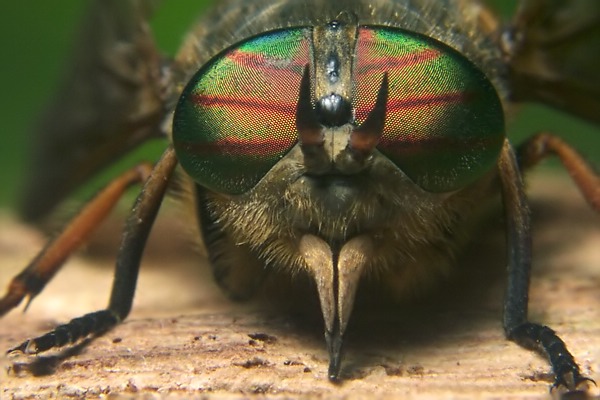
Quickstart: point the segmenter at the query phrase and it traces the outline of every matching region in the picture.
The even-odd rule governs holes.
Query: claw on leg
[[[35,296],[27,289],[27,285],[20,279],[22,274],[20,274],[14,278],[9,285],[7,292],[0,300],[0,318],[4,315],[9,311],[18,306],[25,297],[29,296],[27,307]]]
[[[579,370],[572,370],[561,374],[557,374],[554,382],[551,388],[551,392],[566,393],[574,392],[578,392],[587,393],[591,384],[596,385],[596,382],[592,379],[587,377],[580,374]]]

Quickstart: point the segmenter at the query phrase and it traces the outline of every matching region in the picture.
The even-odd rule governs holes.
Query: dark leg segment
[[[574,391],[580,383],[590,380],[580,374],[579,367],[563,342],[551,328],[528,321],[527,313],[531,260],[530,218],[522,181],[517,162],[510,143],[506,140],[499,163],[499,172],[502,184],[502,190],[507,230],[508,256],[508,280],[507,291],[504,306],[504,318],[503,323],[506,336],[511,340],[524,347],[542,350],[547,355],[555,375],[554,387],[561,386]]]
[[[509,338],[523,347],[537,350],[541,349],[546,353],[552,366],[555,377],[554,387],[561,386],[570,390],[576,390],[581,383],[592,380],[581,375],[579,368],[574,358],[568,350],[565,344],[551,328],[542,325],[526,322],[515,327],[510,334]]]
[[[97,334],[102,333],[108,330],[119,322],[113,313],[107,312],[107,310],[103,310],[96,312],[87,314],[81,317],[73,319],[68,323],[57,327],[52,331],[37,338],[28,340],[15,347],[8,350],[8,353],[19,352],[27,354],[35,354],[46,351],[50,349],[74,343],[78,340],[86,337],[92,334]]]
[[[36,338],[28,340],[8,352],[38,353],[53,348],[76,342],[88,336],[102,334],[126,318],[131,308],[136,286],[140,262],[144,247],[148,236],[167,188],[169,180],[177,164],[177,160],[173,148],[169,147],[152,171],[136,201],[125,227],[117,260],[115,275],[111,296],[108,308],[76,318],[46,334]]]
[[[150,175],[136,201],[132,211],[127,220],[116,263],[115,277],[108,309],[117,315],[120,320],[124,319],[130,312],[135,291],[141,258],[147,239],[167,189],[171,177],[177,164],[177,159],[173,148],[169,146]]]

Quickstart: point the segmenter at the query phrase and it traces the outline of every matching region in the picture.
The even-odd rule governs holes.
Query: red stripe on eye
[[[455,93],[433,94],[402,99],[393,99],[388,101],[386,108],[386,112],[389,114],[416,108],[429,107],[446,106],[444,105],[463,103],[472,100],[473,94],[466,92],[453,92]],[[369,104],[368,106],[358,107],[356,109],[356,118],[360,121],[364,120],[372,108]]]
[[[188,99],[197,106],[208,107],[225,107],[230,108],[236,111],[255,112],[260,111],[264,112],[265,111],[281,114],[285,114],[290,117],[295,118],[296,107],[295,98],[293,103],[278,102],[272,101],[247,98],[223,96],[203,95],[192,94]]]
[[[381,73],[382,71],[386,71],[390,72],[394,70],[404,69],[405,68],[423,63],[434,60],[440,56],[440,52],[433,49],[426,49],[416,53],[411,53],[401,56],[394,57],[390,56],[378,57],[370,57],[365,54],[361,58],[360,54],[357,55],[358,59],[364,61],[357,64],[357,73],[360,75],[375,72]]]
[[[275,137],[266,139],[264,138],[254,138],[248,139],[236,137],[229,137],[209,142],[188,142],[178,143],[177,146],[186,151],[195,155],[210,156],[225,156],[238,157],[242,156],[247,157],[271,157],[275,154],[280,154],[290,149],[297,141],[297,136],[295,135],[290,139]]]
[[[411,98],[391,100],[387,104],[387,109],[390,113],[408,109],[429,106],[436,106],[461,103],[469,101],[472,97],[472,95],[466,92],[456,92],[452,93],[438,94],[420,96]]]
[[[461,137],[458,131],[456,136],[445,135],[443,136],[429,134],[428,132],[402,132],[401,130],[392,135],[384,135],[381,139],[378,148],[382,149],[393,154],[414,154],[416,155],[437,152],[449,152],[454,151],[458,153],[465,153],[465,149],[475,149],[487,146],[496,146],[500,139],[497,137]]]

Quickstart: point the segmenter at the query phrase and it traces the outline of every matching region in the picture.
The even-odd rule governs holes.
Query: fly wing
[[[158,4],[158,0],[94,0],[89,2],[65,77],[53,101],[42,116],[33,139],[33,155],[20,212],[26,220],[34,221],[45,215],[70,192],[103,167],[150,137],[161,135],[160,122],[164,112],[161,78],[161,65],[163,61],[157,51],[146,20]]]
[[[511,30],[507,49],[509,62],[511,83],[514,99],[518,101],[533,101],[542,102],[600,124],[600,75],[597,70],[600,63],[600,1],[594,0],[522,0]]]

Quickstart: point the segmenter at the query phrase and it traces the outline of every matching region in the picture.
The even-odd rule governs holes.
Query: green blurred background
[[[27,163],[30,132],[38,114],[58,84],[73,36],[77,33],[78,22],[87,1],[79,0],[59,0],[34,2],[4,1],[0,8],[0,48],[2,52],[2,61],[0,65],[0,106],[3,127],[0,135],[0,208],[15,206],[21,182]],[[515,142],[537,131],[547,129],[564,135],[598,165],[600,161],[600,129],[585,122],[537,106],[525,108],[518,120],[509,126],[509,135]],[[165,1],[153,21],[158,46],[168,54],[174,54],[184,34],[197,16],[199,11],[206,8],[208,0]],[[516,1],[498,1],[497,5],[507,16]]]

